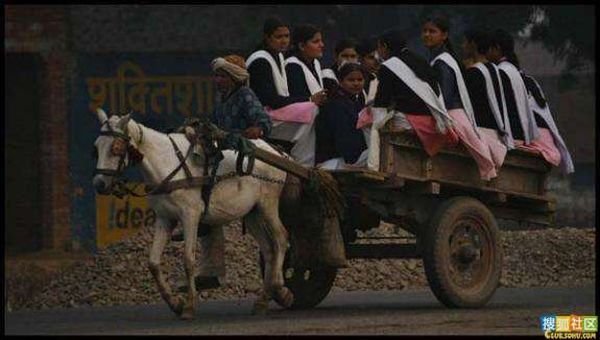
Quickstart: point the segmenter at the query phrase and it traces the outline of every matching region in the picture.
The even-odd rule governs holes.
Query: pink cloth
[[[463,109],[453,109],[448,111],[448,113],[454,122],[454,130],[458,135],[462,143],[467,149],[477,164],[479,169],[480,175],[483,180],[489,180],[497,176],[496,168],[488,145],[483,140],[479,138],[477,134]]]
[[[501,167],[504,161],[505,157],[507,153],[507,148],[502,142],[499,135],[498,130],[479,127],[478,129],[479,133],[485,144],[487,144],[490,150],[491,155],[497,170]]]
[[[373,118],[372,113],[369,106],[368,108],[368,106],[359,112],[356,128],[357,129],[361,129],[366,126],[371,125],[373,122]]]
[[[520,149],[528,151],[533,151],[541,154],[547,162],[555,166],[559,166],[561,161],[561,155],[554,141],[551,131],[545,128],[539,128],[540,135],[539,138],[533,141],[527,145],[523,144],[516,147]]]
[[[433,156],[446,145],[453,145],[457,144],[459,140],[457,135],[452,129],[448,129],[446,134],[441,134],[436,128],[436,123],[434,117],[430,115],[405,114],[405,116],[408,121],[417,135],[428,155]]]
[[[314,119],[316,111],[319,106],[309,101],[305,102],[294,103],[280,108],[275,110],[272,110],[268,107],[265,108],[267,113],[272,119],[280,121],[294,122],[301,123],[311,123]]]

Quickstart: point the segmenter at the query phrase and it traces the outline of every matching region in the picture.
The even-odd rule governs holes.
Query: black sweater
[[[525,75],[526,74],[521,74],[525,84],[528,93],[534,97],[534,99],[541,108],[545,108],[547,105],[546,99],[545,99],[540,91],[537,87],[536,82],[533,77]],[[541,128],[549,128],[546,122],[536,110],[531,110],[534,112],[534,116],[536,121],[536,125]]]
[[[470,67],[465,72],[465,81],[469,94],[478,126],[493,129],[499,130],[496,120],[493,114],[487,93],[487,87],[484,76],[479,69],[475,67]],[[503,108],[498,78],[491,63],[485,63],[484,65],[490,73],[494,90],[501,113],[502,113]]]
[[[377,75],[379,82],[377,92],[374,101],[374,107],[380,107],[391,108],[406,114],[426,115],[430,115],[429,109],[423,100],[419,97],[399,78],[388,68],[384,65],[381,65]]]
[[[457,76],[454,70],[442,60],[437,60],[432,66],[436,71],[439,83],[444,99],[444,103],[447,110],[464,108],[460,95],[457,82]],[[445,52],[449,52],[444,46],[430,50],[430,60],[433,60],[437,56]]]
[[[524,133],[521,124],[517,108],[516,103],[514,92],[511,85],[510,79],[504,70],[500,70],[501,79],[504,92],[509,121],[513,138],[520,140],[524,140]]]
[[[266,60],[262,58],[259,58],[252,63],[248,69],[250,76],[250,87],[256,94],[263,105],[271,108],[272,109],[276,109],[298,102],[308,101],[308,97],[304,96],[291,96],[287,97],[279,95],[275,86],[275,80],[273,76],[271,64]],[[279,57],[271,51],[266,51],[272,56],[276,64],[280,69]]]
[[[307,84],[302,67],[300,65],[293,63],[287,63],[286,68],[289,92],[291,97],[301,97],[307,100],[312,95]],[[308,63],[300,57],[296,56],[311,72],[318,81],[319,78],[316,72],[313,62]]]
[[[316,124],[316,163],[320,163],[329,159],[339,157],[343,157],[346,163],[354,163],[363,151],[367,148],[362,130],[355,129],[358,118],[358,113],[363,109],[364,105],[361,95],[353,96],[342,89],[338,89],[331,97],[329,101],[321,107]]]

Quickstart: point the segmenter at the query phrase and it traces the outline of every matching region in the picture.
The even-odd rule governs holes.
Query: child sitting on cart
[[[323,106],[317,119],[316,130],[316,163],[318,167],[330,170],[352,167],[366,167],[367,147],[363,133],[355,128],[357,123],[359,113],[364,107],[364,100],[362,94],[365,80],[367,76],[366,70],[362,65],[352,62],[347,62],[341,66],[338,72],[339,78],[339,83],[329,98],[328,102]]]

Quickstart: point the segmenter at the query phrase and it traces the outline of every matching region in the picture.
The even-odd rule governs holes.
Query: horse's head
[[[94,152],[97,159],[96,168],[94,172],[93,185],[98,194],[110,194],[116,181],[122,174],[125,169],[129,164],[132,157],[130,154],[131,150],[130,138],[127,127],[130,120],[130,114],[122,117],[114,115],[108,118],[106,113],[102,109],[98,108],[96,113],[101,124],[100,134],[94,143]]]

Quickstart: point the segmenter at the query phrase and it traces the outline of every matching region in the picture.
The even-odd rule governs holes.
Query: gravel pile
[[[76,307],[82,305],[106,305],[163,303],[147,266],[148,253],[152,237],[150,230],[143,229],[136,236],[112,245],[101,251],[91,260],[79,262],[51,276],[41,268],[21,266],[6,272],[6,287],[11,309],[40,309],[58,307]],[[595,277],[595,229],[562,228],[531,231],[505,231],[501,232],[505,256],[501,285],[508,287],[556,286],[577,286],[594,283]],[[350,260],[350,267],[340,270],[333,290],[398,290],[410,287],[427,287],[422,260],[357,260]],[[220,288],[201,292],[201,299],[235,299],[253,297],[261,286],[258,265],[258,247],[250,235],[242,235],[240,223],[233,223],[225,228],[227,278]],[[183,243],[171,242],[163,255],[164,271],[168,273],[169,282],[173,285],[183,274]],[[380,228],[369,231],[366,236],[389,236],[393,231],[393,226],[384,224]]]

